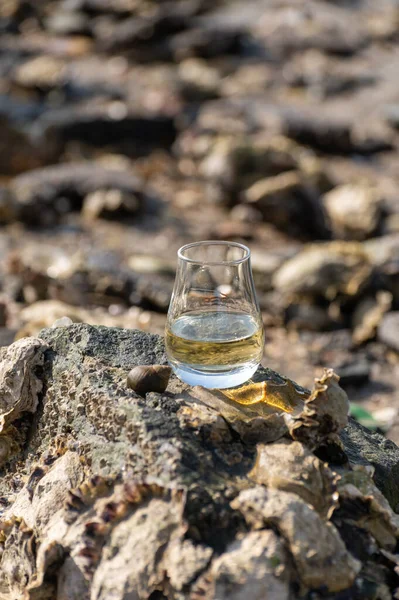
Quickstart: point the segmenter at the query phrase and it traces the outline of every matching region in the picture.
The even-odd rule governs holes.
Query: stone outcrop
[[[0,545],[0,599],[115,600],[146,599],[195,600],[228,599],[283,600],[325,598],[372,599],[392,597],[399,586],[395,551],[399,534],[399,517],[394,510],[399,500],[399,448],[351,421],[344,429],[347,400],[334,373],[326,371],[311,393],[269,369],[259,369],[255,379],[283,396],[286,389],[294,406],[291,412],[281,412],[264,401],[244,408],[223,394],[185,386],[172,377],[165,393],[148,392],[143,398],[127,386],[126,377],[134,365],[166,364],[162,337],[138,331],[76,324],[43,330],[38,338],[22,339],[2,351],[0,377],[2,426],[0,441],[2,463]]]

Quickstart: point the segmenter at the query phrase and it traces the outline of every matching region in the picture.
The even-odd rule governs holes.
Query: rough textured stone
[[[0,596],[5,599],[116,600],[163,597],[171,600],[229,598],[292,599],[300,589],[305,598],[323,588],[326,594],[372,586],[377,576],[388,591],[399,584],[394,567],[381,569],[398,538],[398,520],[386,500],[395,501],[399,493],[396,475],[399,462],[392,447],[389,462],[384,453],[384,441],[352,424],[342,433],[345,451],[335,433],[346,423],[346,415],[336,412],[334,397],[340,392],[335,375],[332,388],[326,383],[322,402],[311,410],[306,400],[318,397],[271,370],[260,368],[253,379],[266,382],[266,395],[261,404],[237,405],[224,394],[188,387],[172,377],[164,394],[151,392],[142,397],[126,386],[127,373],[136,365],[166,364],[163,339],[140,331],[76,324],[43,330],[38,338],[29,341],[33,356],[18,351],[28,340],[21,340],[5,350],[11,376],[0,377],[0,384],[7,390],[16,381],[12,365],[21,367],[27,381],[38,381],[43,387],[37,408],[35,402],[38,386],[28,386],[23,406],[35,413],[22,412],[6,437],[12,440],[18,433],[23,443],[17,444],[12,457],[6,457],[0,483],[2,501],[0,575]],[[291,413],[303,416],[313,434],[293,442],[282,413],[267,401],[267,389],[299,398]],[[340,459],[323,464],[321,446],[312,452],[315,442],[339,449]],[[370,477],[375,465],[376,481],[387,498],[380,494]],[[346,541],[354,539],[354,531],[360,532],[355,549]],[[325,420],[329,414],[337,416],[330,427]]]
[[[377,485],[387,498],[394,509],[398,509],[399,497],[399,449],[397,445],[383,436],[362,426],[354,420],[350,418],[347,428],[341,432],[340,436],[344,444],[346,453],[350,462],[354,464],[372,465],[375,469],[375,473],[374,478]]]

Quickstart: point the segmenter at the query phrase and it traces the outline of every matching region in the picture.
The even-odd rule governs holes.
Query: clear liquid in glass
[[[227,388],[242,384],[250,378],[256,370],[262,357],[263,347],[263,329],[261,321],[248,313],[220,310],[195,311],[186,313],[180,316],[166,327],[165,336],[166,347],[169,361],[178,376],[190,385],[202,385],[209,388]]]

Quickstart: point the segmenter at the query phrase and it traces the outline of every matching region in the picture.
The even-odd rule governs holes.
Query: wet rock
[[[390,348],[399,353],[399,311],[394,311],[392,312],[388,312],[382,319],[378,327],[377,334],[379,341],[385,344]]]
[[[382,199],[377,191],[369,186],[360,184],[354,185],[348,185],[338,186],[324,196],[323,201],[326,212],[331,224],[332,231],[335,238],[361,241],[373,235],[376,231],[380,224],[382,215]]]
[[[84,198],[88,195],[99,190],[117,190],[122,194],[132,195],[139,202],[140,207],[144,207],[147,197],[142,182],[135,176],[123,171],[105,169],[93,163],[83,164],[65,164],[32,171],[14,178],[9,189],[15,198],[18,218],[29,225],[36,226],[49,226],[57,222],[70,211],[77,211],[81,210]]]
[[[256,206],[262,213],[265,219],[283,231],[287,231],[299,237],[314,237],[322,239],[328,236],[328,231],[325,224],[322,207],[314,190],[304,182],[299,174],[293,171],[258,181],[244,192],[244,200]]]

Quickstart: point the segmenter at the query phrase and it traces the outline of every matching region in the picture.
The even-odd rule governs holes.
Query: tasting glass
[[[239,243],[220,241],[204,241],[186,245],[179,249],[176,277],[165,330],[166,351],[169,363],[177,376],[188,384],[221,389],[237,386],[248,380],[255,372],[262,358],[264,342],[263,325],[255,291],[251,268],[249,248]]]

